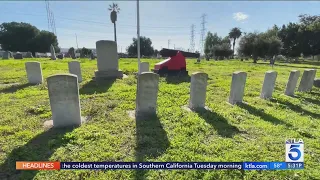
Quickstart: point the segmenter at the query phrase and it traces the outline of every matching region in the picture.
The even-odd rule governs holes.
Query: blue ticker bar
[[[304,163],[302,162],[288,162],[287,165],[287,169],[304,169]]]
[[[302,162],[298,162],[294,163],[290,162],[244,162],[243,165],[243,169],[246,170],[280,170],[297,169],[304,169],[304,163]]]
[[[289,162],[60,162],[60,169],[85,169],[90,170],[88,169],[103,170],[113,170],[128,169],[126,170],[141,169],[158,170],[162,169],[167,170],[189,170],[193,169],[204,170],[228,170],[226,169],[233,170],[287,170],[300,169],[304,169],[304,162],[293,162],[295,163]]]
[[[283,170],[287,169],[287,163],[285,162],[270,162],[270,170]]]
[[[243,169],[246,170],[283,170],[287,169],[287,163],[285,162],[244,162],[243,165]]]

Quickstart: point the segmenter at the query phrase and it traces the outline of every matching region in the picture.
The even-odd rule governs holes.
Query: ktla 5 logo
[[[304,143],[302,139],[290,139],[286,140],[286,155],[285,153],[286,158],[286,162],[303,162],[304,160]]]

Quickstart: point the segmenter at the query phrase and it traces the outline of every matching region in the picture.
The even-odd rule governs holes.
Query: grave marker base
[[[135,110],[129,110],[131,111],[127,111],[128,116],[133,119],[139,119],[141,117],[146,117],[150,116],[151,117],[157,114],[153,112],[154,113],[143,112],[139,112],[139,114],[137,114]]]
[[[123,78],[123,72],[120,70],[116,70],[104,71],[100,71],[96,70],[95,73],[95,78],[98,79],[106,79],[119,78]]]
[[[200,111],[203,110],[212,111],[209,107],[205,106],[204,108],[196,108],[192,109],[187,105],[185,105],[181,107],[182,109],[186,111],[191,112],[199,111],[200,109]]]
[[[53,120],[48,120],[43,123],[43,127],[46,129],[55,128],[66,128],[64,127],[54,127],[53,124]],[[85,124],[90,118],[91,117],[85,116],[81,116],[81,126],[84,122]],[[75,125],[71,126],[68,127],[79,127],[80,125],[77,126]]]
[[[236,106],[240,104],[245,104],[249,105],[249,103],[244,101],[240,102],[236,102],[233,104],[231,104],[231,103],[227,101],[226,103],[231,106]],[[257,100],[259,98],[260,100],[260,97],[257,97]]]

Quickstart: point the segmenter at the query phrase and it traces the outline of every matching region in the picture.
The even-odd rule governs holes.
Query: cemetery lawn
[[[25,59],[23,60],[0,60],[0,179],[104,179],[257,179],[320,179],[320,90],[314,87],[311,93],[296,93],[296,97],[290,97],[283,95],[290,71],[296,69],[301,71],[300,80],[304,69],[314,67],[319,70],[319,63],[307,61],[296,64],[277,63],[273,70],[278,72],[275,89],[272,100],[263,100],[259,98],[265,71],[273,69],[267,64],[261,61],[257,64],[247,61],[242,62],[238,60],[222,61],[202,61],[199,65],[193,60],[187,60],[187,67],[190,76],[192,72],[201,71],[209,74],[206,104],[213,111],[191,112],[184,111],[181,107],[188,104],[189,96],[190,78],[160,78],[157,116],[137,122],[129,117],[127,111],[135,109],[136,79],[134,73],[137,72],[137,61],[133,59],[120,59],[119,67],[130,77],[107,82],[97,85],[92,79],[96,65],[96,60],[81,59],[83,81],[80,85],[80,92],[82,116],[90,117],[88,122],[77,128],[69,129],[45,129],[42,124],[51,118],[51,114],[46,81],[40,85],[32,86],[27,83],[24,63],[28,61],[37,61],[41,62],[44,79],[51,75],[59,73],[67,73],[69,59],[52,61],[45,59]],[[162,162],[171,161],[183,162],[190,161],[232,162],[251,161],[285,161],[285,138],[300,138],[304,140],[305,146],[304,156],[305,170],[252,171],[224,170],[215,171],[205,170],[161,170],[139,171],[121,170],[99,171],[80,170],[40,171],[15,171],[15,161],[152,161],[158,161]],[[232,106],[226,102],[229,96],[232,72],[240,70],[248,72],[244,100],[247,104]],[[161,60],[141,59],[150,63],[151,68]]]

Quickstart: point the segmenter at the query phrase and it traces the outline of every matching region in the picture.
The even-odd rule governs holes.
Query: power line
[[[48,30],[55,34],[56,36],[56,31],[55,22],[54,13],[51,11],[50,6],[49,0],[45,0],[46,6],[47,17],[48,25]]]
[[[46,6],[47,18],[48,26],[48,30],[50,30],[50,26],[49,17],[50,15],[49,14],[48,7],[49,9],[47,1],[45,1]]]
[[[58,19],[61,20],[76,21],[81,22],[85,22],[89,23],[102,25],[104,26],[106,25],[111,27],[110,23],[103,22],[99,21],[85,20],[80,19],[68,18],[61,16],[54,16]],[[145,26],[141,26],[139,27],[147,28],[151,28],[166,29],[170,28],[175,29],[184,29],[187,27],[177,26],[158,26],[149,25]],[[4,11],[0,11],[0,13],[4,13],[4,12],[8,13],[12,13],[17,14],[24,15],[39,16],[43,16],[43,14],[32,14],[28,13],[12,12],[13,11],[8,12]],[[119,27],[136,27],[136,25],[116,25]],[[51,15],[52,14],[48,15],[51,16]]]
[[[200,48],[199,50],[200,54],[203,54],[204,40],[206,28],[205,29],[206,20],[205,22],[206,14],[204,14],[201,16],[202,20],[201,25],[202,29],[201,29],[200,44]]]
[[[70,18],[57,15],[58,14],[54,15],[54,14],[50,9],[50,3],[48,6],[46,3],[46,9],[48,8],[47,14],[46,14],[48,22],[48,27],[49,31],[51,31],[56,34],[56,29],[67,29],[68,28],[58,28],[60,27],[62,26],[59,22],[66,20],[67,21],[76,21],[81,23],[74,23],[75,25],[80,24],[91,23],[91,24],[99,25],[106,27],[111,27],[111,23],[109,23],[101,21],[87,20],[74,18]],[[165,34],[167,34],[171,33],[172,35],[172,39],[171,36],[169,42],[168,46],[170,49],[170,43],[172,40],[175,41],[179,41],[183,39],[187,38],[187,32],[190,27],[189,25],[189,28],[180,26],[181,27],[171,26],[161,26],[158,24],[154,24],[157,26],[154,26],[150,24],[150,25],[141,26],[145,32],[162,32],[157,35],[158,36],[169,36]],[[89,33],[84,33],[83,36],[90,39],[90,37],[95,40],[95,37],[99,38],[100,36],[92,36],[91,34],[93,33],[98,31],[99,27],[94,28],[95,26],[93,25],[93,26],[92,30],[86,30],[79,27],[80,28],[70,28],[70,32],[72,30],[71,34],[74,38],[75,32],[73,30],[87,32]],[[32,16],[38,16],[45,17],[45,13],[41,14],[39,12],[35,14],[36,13],[26,13],[10,11],[7,11],[9,13],[19,14],[23,15]],[[132,25],[127,24],[123,25],[118,26],[120,27],[136,27],[136,25]],[[63,31],[59,36],[68,37],[66,32]],[[135,29],[129,28],[122,28],[125,29],[134,31],[133,30]],[[196,36],[200,33],[194,32],[194,36]],[[2,13],[6,13],[6,11],[1,11],[0,10],[0,14]],[[55,19],[57,19],[57,23],[57,28],[56,28]],[[77,31],[77,36],[78,34],[80,38],[81,36],[81,32],[80,33],[80,35]],[[182,28],[186,30],[183,30],[179,31],[179,28]],[[181,34],[177,36],[173,35],[175,34],[177,33]],[[106,33],[101,31],[101,36],[103,36],[102,33],[104,34]],[[47,4],[47,1],[49,4],[49,0],[45,0]],[[128,38],[123,38],[119,37],[122,39],[126,39]],[[129,35],[128,33],[126,34],[125,32],[125,35]],[[63,24],[64,24],[68,22],[64,22]],[[164,39],[165,42],[167,38]]]
[[[190,46],[190,52],[194,52],[195,45],[194,36],[195,26],[193,23],[191,27],[191,31]]]
[[[52,12],[52,19],[53,23],[52,24],[53,30],[55,35],[57,36],[56,30],[55,21],[54,14]]]

